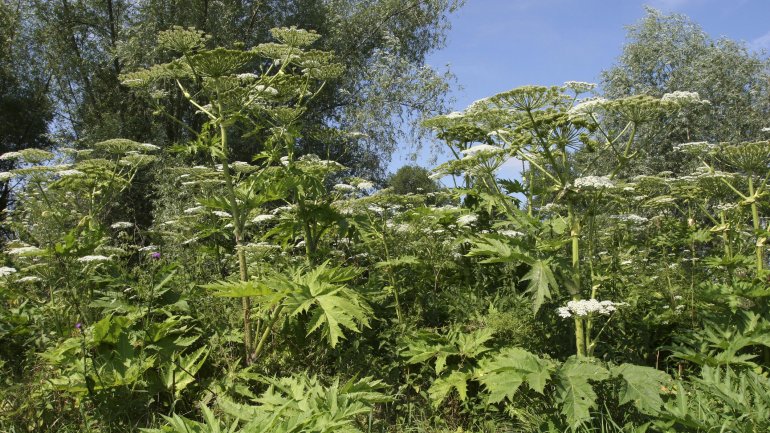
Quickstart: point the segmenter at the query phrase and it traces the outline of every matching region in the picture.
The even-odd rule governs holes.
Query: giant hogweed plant
[[[309,102],[320,92],[326,80],[335,78],[342,70],[329,53],[308,48],[320,35],[294,28],[272,29],[272,35],[279,42],[262,44],[250,49],[205,48],[207,40],[202,32],[177,28],[159,34],[159,46],[177,54],[177,59],[124,75],[123,82],[128,85],[152,88],[171,81],[205,120],[201,132],[194,131],[197,138],[187,149],[206,152],[216,166],[212,169],[204,167],[183,168],[187,186],[219,185],[221,190],[207,188],[198,200],[199,208],[187,209],[185,213],[212,212],[231,232],[238,265],[238,281],[225,280],[206,286],[220,296],[242,298],[244,358],[248,364],[259,356],[270,333],[284,311],[293,316],[306,312],[314,305],[318,307],[309,327],[309,333],[322,327],[333,347],[341,336],[341,326],[356,331],[355,321],[366,325],[368,311],[364,301],[352,291],[336,285],[351,278],[339,278],[346,272],[323,265],[317,268],[319,241],[326,231],[340,224],[341,217],[331,206],[333,194],[329,195],[324,181],[342,168],[339,164],[310,155],[299,157],[297,150],[299,135],[297,123]],[[304,246],[306,263],[292,280],[267,278],[263,281],[250,275],[249,252],[272,248],[259,243],[249,243],[261,236],[281,243]],[[261,138],[261,152],[252,157],[255,163],[232,161],[229,137],[236,130],[245,131],[245,137]],[[257,298],[265,317],[253,328],[251,315],[253,297]],[[261,233],[248,227],[269,222],[277,213],[280,218],[270,231]]]
[[[477,101],[461,113],[454,113],[429,120],[426,125],[436,129],[440,138],[446,141],[457,158],[437,168],[437,175],[463,175],[466,187],[480,194],[487,211],[499,215],[514,226],[527,229],[534,234],[534,255],[522,249],[522,240],[515,240],[513,249],[496,239],[489,241],[483,238],[473,254],[494,256],[493,261],[508,260],[527,263],[531,268],[524,278],[530,281],[528,291],[532,293],[534,311],[559,288],[550,258],[561,246],[547,242],[532,227],[542,227],[543,210],[555,206],[563,206],[566,216],[557,211],[551,222],[557,221],[557,231],[566,233],[570,251],[570,269],[561,280],[572,298],[571,304],[560,310],[561,315],[574,318],[576,351],[579,356],[591,355],[595,347],[592,335],[594,313],[609,313],[616,309],[611,301],[600,303],[582,300],[588,291],[592,300],[597,299],[599,285],[583,281],[581,266],[581,238],[585,238],[583,228],[596,215],[591,212],[605,201],[609,191],[619,186],[621,170],[643,151],[635,140],[638,128],[651,124],[664,128],[666,118],[675,112],[704,102],[695,93],[679,92],[659,98],[636,96],[615,100],[593,99],[579,100],[579,96],[593,89],[591,84],[570,82],[561,87],[525,86]],[[510,159],[518,159],[527,165],[522,177],[526,184],[497,179],[496,171]],[[579,171],[574,157],[578,150],[594,155]],[[526,196],[527,213],[518,210],[515,192]],[[599,157],[610,155],[611,165],[598,164]],[[536,218],[535,209],[537,204],[540,213]]]

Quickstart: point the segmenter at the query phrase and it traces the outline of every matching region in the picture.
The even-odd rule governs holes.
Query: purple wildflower
[[[82,329],[82,324],[81,322],[77,322],[75,325],[75,328],[79,331],[83,330]]]
[[[159,252],[152,252],[151,255],[152,259],[157,260],[159,260],[161,257],[161,253]]]

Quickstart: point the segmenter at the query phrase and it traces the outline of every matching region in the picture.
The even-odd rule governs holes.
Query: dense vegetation
[[[0,155],[7,202],[0,287],[0,431],[317,432],[763,432],[770,428],[770,275],[767,254],[770,167],[768,63],[736,43],[712,41],[685,18],[652,11],[633,28],[621,61],[603,75],[603,98],[590,83],[522,87],[481,99],[460,112],[415,114],[452,157],[431,171],[408,165],[384,181],[361,176],[378,173],[386,147],[367,154],[366,140],[399,135],[389,129],[397,113],[362,95],[340,104],[365,105],[337,111],[343,87],[371,85],[383,105],[431,94],[434,109],[443,101],[438,77],[424,71],[419,85],[408,72],[440,39],[446,2],[424,2],[416,23],[395,25],[405,39],[431,33],[432,42],[413,52],[393,50],[379,67],[403,67],[405,88],[370,80],[371,50],[354,60],[338,53],[337,39],[282,23],[257,39],[241,41],[233,27],[249,22],[221,14],[211,15],[233,26],[176,27],[133,14],[134,30],[158,30],[150,59],[138,56],[150,37],[137,33],[134,48],[132,68],[97,61],[86,71],[84,63],[55,77],[114,86],[90,96],[48,94],[35,109],[42,124],[65,108],[73,124],[61,127],[68,143],[32,130]],[[408,9],[411,2],[376,1],[365,12],[356,1],[302,2],[305,24],[347,39],[338,18]],[[43,92],[28,69],[29,87],[10,80],[18,100]],[[523,164],[519,179],[500,179],[499,168],[516,160]],[[682,52],[681,62],[666,62],[664,75],[654,60]],[[40,23],[31,23],[19,34],[31,34]],[[0,66],[20,77],[2,57]],[[351,128],[359,120],[371,130]],[[34,48],[35,36],[21,45]]]

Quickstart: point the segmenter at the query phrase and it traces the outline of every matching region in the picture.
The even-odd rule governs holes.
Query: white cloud
[[[770,51],[770,30],[768,32],[761,36],[750,41],[748,45],[751,50],[757,51],[766,50]]]

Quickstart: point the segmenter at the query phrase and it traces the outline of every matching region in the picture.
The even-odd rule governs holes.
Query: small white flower
[[[277,215],[285,212],[289,212],[294,210],[294,206],[292,205],[284,205],[286,206],[281,206],[274,209],[270,212],[274,215]]]
[[[149,151],[154,151],[160,149],[160,147],[149,143],[140,143],[140,145],[139,145],[141,149]]]
[[[43,251],[40,248],[32,246],[27,246],[23,247],[19,247],[8,250],[9,255],[21,256],[25,256],[39,253]]]
[[[240,80],[254,80],[259,79],[259,75],[252,73],[240,73],[242,74],[237,74],[236,77]]]
[[[374,205],[370,205],[366,208],[370,211],[375,213],[380,214],[384,212],[384,210],[382,207]]]
[[[525,235],[521,232],[513,230],[503,230],[498,233],[504,236],[513,238],[522,236]]]
[[[616,302],[606,300],[604,301],[599,301],[595,299],[590,299],[588,300],[573,300],[568,302],[566,307],[559,307],[557,310],[557,314],[563,318],[568,318],[574,315],[578,317],[585,317],[594,314],[608,315],[617,310],[618,307],[628,305],[627,303],[623,302],[616,303]]]
[[[137,250],[141,252],[152,251],[157,251],[158,249],[158,247],[154,245],[147,245],[149,246],[142,247]]]
[[[338,191],[346,192],[355,191],[356,189],[357,188],[351,185],[342,183],[338,183],[333,186],[333,190],[334,189]]]
[[[188,214],[192,214],[199,213],[205,210],[206,208],[203,206],[197,206],[189,208],[188,208],[183,211],[183,213]]]
[[[375,185],[371,182],[367,181],[363,181],[358,183],[356,187],[360,190],[362,191],[366,191],[372,189]]]
[[[702,100],[697,92],[681,91],[677,91],[673,92],[664,94],[661,100],[665,102],[672,102],[680,104],[687,104],[707,102],[707,101]]]
[[[75,176],[85,175],[82,171],[75,169],[68,169],[66,170],[62,170],[55,173],[62,177]]]
[[[770,133],[770,127],[766,127],[761,129],[762,132],[766,132]]]
[[[79,262],[84,263],[99,263],[109,261],[111,260],[110,257],[105,256],[101,255],[87,255],[77,259]]]
[[[477,221],[478,217],[474,214],[467,214],[460,216],[457,220],[457,224],[460,226],[465,226],[473,223]]]
[[[582,101],[568,110],[568,116],[571,118],[576,118],[586,116],[590,114],[595,113],[602,109],[608,102],[608,100],[604,98],[590,98]]]
[[[15,268],[3,266],[4,267],[0,267],[0,277],[5,277],[17,272]]]
[[[278,90],[274,88],[269,86],[267,87],[263,85],[257,85],[255,88],[257,92],[264,93],[274,96],[278,94]]]
[[[262,214],[254,217],[252,220],[253,223],[257,224],[265,222],[272,220],[276,218],[276,216],[272,214]]]
[[[43,280],[39,277],[35,276],[26,276],[17,280],[17,282],[22,283],[32,283],[41,281]]]
[[[20,152],[16,152],[15,151],[11,152],[8,152],[1,155],[0,156],[0,160],[11,160],[20,158],[24,155]]]
[[[110,227],[114,229],[127,229],[133,227],[134,225],[133,223],[124,221],[119,221],[121,222],[116,222],[111,225]]]
[[[212,214],[221,218],[230,218],[232,217],[230,213],[223,211],[216,210],[218,211],[213,211]]]
[[[463,150],[461,152],[464,156],[464,158],[470,158],[479,155],[492,156],[500,153],[504,150],[499,147],[491,145],[485,144],[481,144],[479,145],[473,146]]]
[[[597,86],[595,83],[591,83],[578,81],[568,81],[564,83],[563,87],[569,88],[578,93],[584,93],[588,92],[592,90]]]
[[[614,185],[612,181],[606,176],[586,176],[579,178],[575,179],[574,184],[575,188],[590,188],[594,189],[607,188],[612,188]]]

